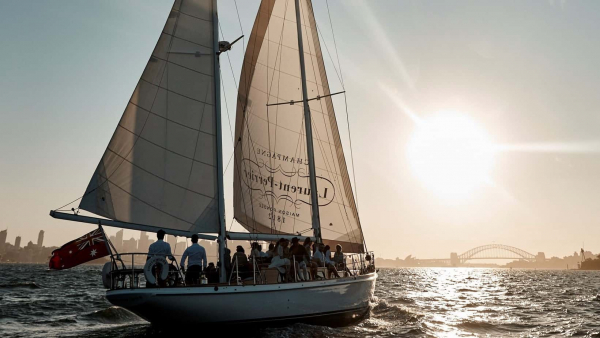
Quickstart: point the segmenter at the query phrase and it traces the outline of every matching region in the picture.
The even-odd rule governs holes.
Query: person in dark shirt
[[[205,274],[209,283],[218,283],[219,281],[219,274],[213,262],[209,263],[206,269]]]
[[[295,236],[292,240],[292,245],[290,248],[290,253],[292,257],[292,261],[295,261],[292,272],[293,276],[299,275],[300,280],[309,280],[309,277],[307,269],[307,263],[309,260],[309,256],[307,252],[305,247],[299,243],[299,239]],[[298,272],[302,271],[303,274]]]

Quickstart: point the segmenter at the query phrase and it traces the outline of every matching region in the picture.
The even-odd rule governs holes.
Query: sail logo
[[[283,201],[291,203],[298,209],[303,204],[311,205],[311,190],[309,182],[309,177],[304,168],[294,169],[288,172],[280,166],[273,168],[260,159],[258,163],[244,157],[241,162],[240,175],[245,186],[253,192],[258,192],[258,199],[267,199],[271,204],[271,198],[276,205]],[[329,179],[317,176],[318,198],[318,205],[322,207],[331,204],[335,197],[335,189],[333,184]]]

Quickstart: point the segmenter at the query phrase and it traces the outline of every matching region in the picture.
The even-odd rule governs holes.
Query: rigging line
[[[350,152],[353,177],[354,188],[357,212],[357,214],[359,210],[358,203],[358,190],[356,182],[355,173],[354,159],[353,155],[353,151],[351,135],[350,126],[349,115],[348,111],[347,98],[346,94],[344,94],[344,101],[347,120],[347,124],[349,139]]]
[[[358,215],[358,196],[356,184],[354,163],[353,156],[353,150],[351,145],[350,130],[349,117],[347,103],[347,97],[344,90],[345,107],[347,118],[347,122],[350,142],[351,150],[351,159],[353,175],[353,179],[355,187],[355,193],[356,197],[355,202],[356,212],[355,214],[358,227],[360,231],[365,248],[366,250],[366,243]],[[341,73],[341,64],[339,61],[339,55],[335,41],[335,34],[333,30],[332,22],[329,10],[328,3],[327,4],[328,14],[330,21],[330,25],[332,30],[332,34],[334,39],[334,43],[340,71],[339,77],[343,88],[344,86],[343,80],[343,76]],[[315,26],[319,34],[320,32],[315,20],[314,22]],[[325,47],[331,59],[331,54],[330,54],[326,44],[325,43]],[[319,49],[319,54],[323,55],[322,54]],[[334,65],[335,70],[335,63],[331,60]],[[313,21],[314,19],[314,13],[313,15]],[[354,236],[355,238],[355,234],[353,233]],[[336,72],[337,75],[337,69]],[[345,204],[344,207],[345,210]]]
[[[114,175],[125,161],[124,158],[111,174],[107,176],[105,181],[101,183],[98,183],[96,187],[89,191],[84,193],[82,196],[67,204],[59,208],[60,209],[77,201],[97,190],[102,186],[108,182],[110,178]],[[174,25],[172,33],[175,34],[180,16],[179,15],[179,11],[175,11],[178,13]],[[137,137],[125,157],[128,157],[131,152],[135,147],[140,137]],[[155,102],[158,95],[159,90],[157,90],[154,96],[150,110],[154,107]],[[141,129],[140,134],[144,130],[150,114],[148,114],[145,119]],[[159,83],[162,82],[167,66],[162,71]],[[143,72],[138,83],[136,89],[139,85],[139,81],[145,81],[143,78]],[[172,38],[168,49],[170,50],[172,43]],[[160,38],[156,44],[157,47],[160,40]],[[102,163],[102,159],[104,158],[104,153],[100,162]],[[153,56],[151,55],[149,61]],[[165,23],[165,27],[168,25]],[[131,103],[131,97],[129,101]],[[163,32],[165,29],[163,27]],[[111,139],[112,142],[112,136]],[[105,152],[106,155],[106,149]]]
[[[268,105],[266,110],[267,122],[267,139],[269,152],[271,152],[271,146],[270,119],[269,108]],[[275,225],[274,209],[272,209],[270,213],[271,225],[271,233],[273,233],[273,229]],[[269,64],[270,50],[270,43],[267,43],[267,64]],[[267,66],[266,71],[266,75],[267,81],[266,86],[268,87],[269,70]],[[267,42],[270,38],[270,29],[267,28]],[[266,99],[267,103],[269,100],[269,88],[267,88]],[[269,157],[269,163],[272,168],[273,166],[273,159]],[[274,197],[271,193],[271,205],[274,206]],[[269,172],[272,183],[274,176],[272,172]],[[277,129],[275,126],[275,130]]]
[[[223,79],[222,72],[218,72],[221,74],[219,74],[221,79],[221,86],[223,90],[223,96],[225,99],[225,105],[228,118],[228,120],[229,128],[232,139],[232,143],[236,144],[235,143],[235,139],[232,128],[231,124],[231,120],[229,111],[228,107],[227,96],[225,92],[224,82]],[[219,67],[220,69],[220,64]]]
[[[358,201],[358,190],[356,182],[355,173],[355,169],[353,155],[353,150],[351,137],[349,117],[347,101],[347,96],[344,92],[344,102],[347,120],[347,124],[349,139],[350,150],[353,179],[356,203],[357,214],[359,210]],[[339,74],[341,83],[343,88],[345,87],[343,80],[343,76],[340,59],[335,36],[335,32],[333,28],[332,20],[328,3],[328,0],[326,0],[326,5],[333,39],[336,56],[338,63]],[[325,46],[328,51],[327,45]],[[362,233],[362,227],[361,230]]]
[[[238,83],[236,78],[234,72],[229,54],[230,53],[225,53],[227,57],[230,68],[236,89],[238,89]],[[222,28],[222,27],[219,22],[219,28],[221,32],[221,36],[224,38],[224,34]],[[220,67],[220,64],[219,65]]]
[[[245,53],[245,36],[242,25],[236,0],[234,0],[234,4],[235,6],[239,24],[241,33],[242,35],[242,43],[243,41],[242,50],[242,54],[243,52],[242,58],[242,60]]]
[[[323,69],[321,68],[322,60],[322,53],[319,47],[318,39],[318,35],[315,37],[314,31],[312,25],[316,27],[316,23],[314,17],[314,13],[309,3],[308,8],[304,9],[307,13],[309,18],[309,23],[310,27],[306,25],[304,25],[305,34],[308,36],[308,29],[311,29],[313,34],[313,46],[309,42],[308,46],[310,55],[314,52],[315,59],[317,57],[317,66],[316,68],[314,63],[315,61],[313,57],[310,58],[313,71],[313,75],[315,78],[315,82],[317,79],[317,68],[318,66],[319,71],[319,75],[321,76],[323,90],[327,89],[330,93],[327,79],[323,64]],[[343,207],[344,213],[342,212],[342,208],[338,205],[338,209],[340,213],[344,227],[348,235],[354,237],[354,241],[357,241],[355,236],[354,231],[348,233],[348,226],[344,218],[344,214],[345,213],[348,220],[350,224],[351,230],[353,230],[347,212],[343,198],[342,200]],[[323,142],[316,142],[321,149],[323,155],[324,163],[327,169],[333,168],[335,174],[337,174],[337,166],[331,164],[328,159],[326,155],[325,147],[323,146]],[[331,154],[332,158],[332,162],[335,161],[335,157],[333,153],[333,150],[330,144],[329,128],[327,128],[327,122],[325,118],[325,114],[322,114],[323,120],[326,127],[326,134],[328,141],[329,150]],[[323,111],[327,110],[330,120],[331,118],[327,103],[323,108],[323,102],[320,103]],[[320,138],[318,128],[316,128],[315,131],[318,140]],[[310,120],[312,124],[316,124],[314,118]],[[340,181],[337,181],[338,187],[342,190],[339,185]],[[319,55],[321,56],[321,60],[318,60]],[[319,93],[319,88],[317,85],[317,90]],[[323,74],[326,77],[323,80]],[[312,47],[316,48],[312,51]],[[331,123],[329,125],[331,128]],[[315,44],[315,40],[317,41]],[[333,116],[335,117],[335,113]]]
[[[277,54],[275,58],[275,63],[273,69],[273,74],[271,80],[271,87],[269,90],[268,97],[270,97],[272,89],[274,83],[273,79],[275,75],[275,69],[277,65],[277,60],[279,57],[279,75],[277,78],[277,95],[276,97],[279,101],[279,95],[281,87],[281,70],[283,43],[283,33],[285,26],[286,21],[284,19],[280,33],[280,37],[277,50]],[[277,135],[278,125],[279,107],[276,107],[275,112],[275,145],[274,143],[275,151],[277,148]],[[287,205],[287,202],[284,202],[284,211]],[[287,14],[287,2],[285,10]],[[292,230],[294,229],[295,225],[295,220],[294,223]],[[279,230],[283,227],[283,223]],[[267,68],[267,75],[268,73],[268,66]],[[269,35],[267,38],[270,39]]]
[[[252,148],[252,152],[254,153],[255,160],[258,162],[256,151],[251,135],[249,127],[248,119],[248,115],[246,111],[247,107],[244,107],[243,112],[242,123],[242,130],[239,132],[242,133],[243,131],[243,127],[245,124],[247,137],[249,144]],[[249,78],[250,74],[245,74],[244,79],[245,83],[244,84],[246,91],[245,95],[246,99],[246,104],[243,106],[247,105],[248,98],[250,91],[250,86],[248,86],[248,80],[253,80]],[[254,191],[250,190],[250,194],[251,198],[250,202],[252,210],[252,215],[253,222],[255,222],[254,215],[254,206],[253,202],[254,198],[252,196]],[[258,39],[256,39],[254,49],[256,52],[256,44],[258,43]],[[273,206],[267,201],[268,206],[272,208]],[[262,171],[259,167],[259,172],[262,177]],[[286,3],[286,13],[287,11],[287,5],[289,2],[289,0]],[[251,60],[255,57],[253,53]],[[259,21],[261,16],[260,14],[258,19]],[[244,71],[244,65],[242,69]],[[270,18],[268,18],[270,22]],[[267,25],[267,29],[269,28]],[[260,56],[260,50],[259,53]]]
[[[335,63],[327,46],[327,44],[323,43],[326,49],[328,55],[330,59],[335,72],[337,77],[341,84],[343,89],[345,90],[345,85],[344,87],[343,79],[341,75],[341,69],[339,73],[338,74],[338,69],[336,68]],[[317,25],[315,21],[315,26],[317,29],[318,35],[320,35],[323,40],[324,41],[325,41],[324,36],[320,30],[318,25]]]
[[[277,45],[277,52],[275,56],[275,63],[273,67],[273,71],[271,76],[270,87],[268,82],[269,75],[269,71],[270,43],[267,44],[267,65],[266,69],[267,77],[266,75],[268,88],[265,93],[267,96],[267,103],[270,99],[274,84],[273,80],[276,72],[277,61],[279,57],[279,73],[281,73],[281,61],[283,42],[283,34],[285,27],[285,19],[279,34],[279,42]],[[277,140],[278,118],[279,109],[275,109],[275,125],[273,151],[277,150]],[[270,132],[270,119],[269,108],[267,105],[267,118],[268,140],[269,151],[271,151]],[[281,76],[278,76],[277,83],[277,90],[278,96],[280,91],[280,82]],[[270,42],[270,30],[267,26],[267,35],[266,40]],[[271,230],[272,234],[275,226],[275,220],[273,216]],[[271,199],[271,204],[274,205],[274,197],[272,194]],[[274,173],[269,173],[273,182],[274,177]],[[287,14],[287,3],[286,1],[285,13],[284,18]],[[271,165],[273,167],[272,159],[270,159]],[[282,225],[278,230],[281,230]]]
[[[340,79],[342,86],[343,87],[344,87],[343,76],[341,65],[339,57],[339,53],[337,47],[335,35],[334,31],[331,17],[328,2],[328,0],[325,0],[326,4],[328,16],[333,38],[335,52],[338,63],[338,67],[340,75]]]

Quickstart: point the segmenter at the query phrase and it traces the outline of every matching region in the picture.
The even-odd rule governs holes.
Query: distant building
[[[177,242],[176,247],[172,247],[172,253],[175,255],[183,255],[183,253],[187,247],[187,243],[182,241],[183,242]]]
[[[37,245],[40,249],[43,245],[44,235],[44,231],[42,230],[41,229],[38,235]]]
[[[15,245],[14,245],[16,249],[19,249],[20,247],[21,241],[21,237],[19,236],[17,236],[15,240]]]
[[[138,252],[146,252],[148,251],[149,243],[149,237],[144,230],[140,234],[140,238],[138,242]]]
[[[114,241],[113,244],[117,250],[118,251],[123,251],[123,231],[122,229],[116,233],[116,236]]]
[[[122,247],[121,252],[126,253],[132,253],[137,252],[137,242],[133,237],[128,240],[123,241],[122,243]]]
[[[450,256],[450,260],[451,266],[458,266],[460,263],[460,261],[457,253],[456,252],[452,252]]]
[[[171,247],[171,250],[174,251],[177,243],[177,237],[173,235],[167,235],[167,240],[166,238],[167,243],[169,243]]]
[[[538,253],[535,258],[536,262],[541,263],[546,261],[545,253],[543,252],[538,252]]]
[[[0,232],[0,246],[2,246],[6,243],[7,235],[7,230],[3,230],[1,231]]]

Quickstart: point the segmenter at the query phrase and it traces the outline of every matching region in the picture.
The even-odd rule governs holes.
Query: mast
[[[218,197],[218,218],[220,226],[218,241],[219,246],[220,272],[220,282],[225,284],[226,280],[225,262],[226,234],[225,212],[223,184],[223,166],[221,124],[221,116],[220,101],[221,97],[220,90],[220,85],[219,48],[219,32],[217,8],[217,0],[213,0],[213,27],[214,65],[215,99],[215,110],[217,154],[217,175]]]
[[[318,198],[314,157],[313,139],[312,134],[312,122],[308,99],[305,68],[302,34],[302,30],[299,0],[295,0],[298,41],[299,56],[303,97],[303,101],[305,124],[307,147],[307,153],[309,164],[309,177],[311,192],[312,226],[317,243],[322,243],[320,224],[320,219],[318,202]]]

